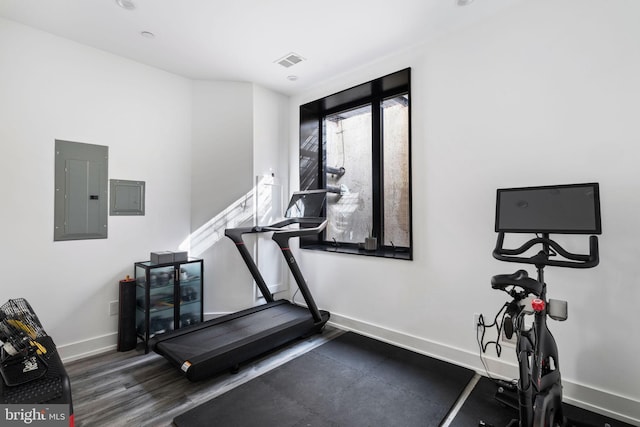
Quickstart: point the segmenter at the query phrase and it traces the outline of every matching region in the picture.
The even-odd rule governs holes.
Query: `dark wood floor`
[[[153,353],[145,354],[141,348],[123,353],[111,352],[74,362],[65,365],[71,381],[76,427],[171,426],[174,417],[264,373],[308,351],[341,334],[341,330],[327,327],[323,333],[293,344],[242,367],[238,374],[223,373],[207,380],[195,383],[189,381],[163,358]]]

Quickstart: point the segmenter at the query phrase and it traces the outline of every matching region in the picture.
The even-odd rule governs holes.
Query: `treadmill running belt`
[[[195,381],[217,372],[234,367],[247,360],[312,331],[314,327],[313,317],[306,308],[291,304],[287,301],[278,301],[263,309],[250,309],[245,312],[237,313],[229,317],[218,318],[204,323],[159,336],[157,341],[153,342],[153,350],[164,356],[175,365],[180,367],[190,380]]]
[[[190,360],[204,352],[210,352],[215,349],[219,349],[242,340],[248,336],[256,336],[263,332],[288,323],[292,321],[305,320],[312,318],[307,309],[295,310],[293,306],[284,305],[261,311],[226,322],[211,328],[206,328],[194,333],[183,335],[172,340],[162,342],[157,345],[169,352],[180,354],[183,360]]]

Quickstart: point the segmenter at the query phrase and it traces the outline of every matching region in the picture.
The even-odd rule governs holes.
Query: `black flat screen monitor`
[[[496,218],[495,227],[495,232],[528,233],[590,234],[601,234],[601,225],[599,191],[598,183],[500,189],[497,190]]]
[[[326,198],[326,190],[310,190],[308,191],[301,191],[293,193],[284,217],[288,218],[318,218],[323,217],[323,209]]]

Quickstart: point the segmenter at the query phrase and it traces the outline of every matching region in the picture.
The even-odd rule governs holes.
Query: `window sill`
[[[410,250],[405,248],[401,249],[386,248],[382,248],[374,251],[366,250],[354,246],[340,245],[336,246],[331,244],[306,244],[299,247],[303,249],[328,252],[346,254],[358,255],[383,258],[406,260],[412,260],[412,254]]]

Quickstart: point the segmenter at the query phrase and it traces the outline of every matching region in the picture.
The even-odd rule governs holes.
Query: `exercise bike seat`
[[[543,284],[534,279],[530,278],[526,270],[519,270],[514,273],[497,275],[493,276],[491,280],[491,285],[493,289],[505,290],[506,286],[516,286],[521,288],[531,294],[536,296],[540,296],[543,286]]]

